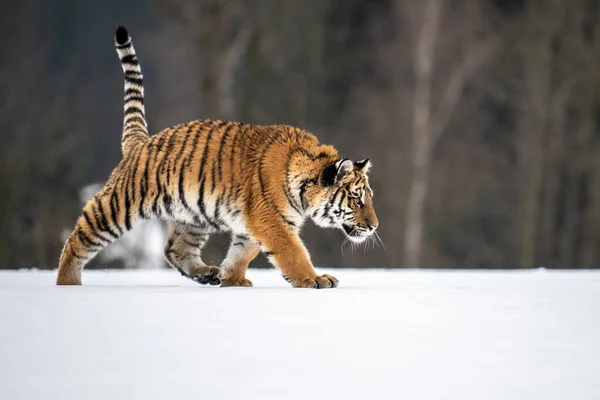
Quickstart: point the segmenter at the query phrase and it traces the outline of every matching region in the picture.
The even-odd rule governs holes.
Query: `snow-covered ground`
[[[226,288],[202,287],[169,270],[101,272],[84,270],[84,287],[55,287],[53,272],[0,272],[0,399],[411,399],[600,399],[600,273],[535,271],[513,272],[471,272],[352,270],[329,271],[339,278],[341,287],[331,290],[291,289],[275,270],[249,270],[248,277],[254,281],[255,288]]]

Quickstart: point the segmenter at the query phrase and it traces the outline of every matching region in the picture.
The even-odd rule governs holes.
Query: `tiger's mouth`
[[[351,236],[352,233],[354,229],[355,228],[346,224],[342,224],[342,227],[346,234],[346,235]]]
[[[351,240],[357,242],[362,242],[370,235],[367,232],[354,226],[343,223],[341,225],[347,237]]]

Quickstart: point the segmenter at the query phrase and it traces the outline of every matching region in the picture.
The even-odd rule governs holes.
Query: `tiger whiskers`
[[[374,242],[379,245],[379,244],[383,247],[384,251],[386,249],[384,243],[378,233],[375,230],[374,235],[375,235]]]
[[[347,237],[345,237],[345,238],[341,245],[341,251],[343,257],[344,255],[344,245],[348,242],[349,242],[350,239]]]
[[[368,238],[368,243],[367,248],[370,244],[372,246],[372,250],[374,251],[376,246],[376,240],[374,236],[372,235],[371,234]]]

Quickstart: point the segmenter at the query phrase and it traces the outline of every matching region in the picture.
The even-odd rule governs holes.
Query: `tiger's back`
[[[159,218],[193,224],[203,224],[220,231],[239,231],[245,228],[236,228],[248,213],[253,200],[252,194],[257,192],[264,198],[266,186],[265,177],[283,187],[287,186],[286,171],[297,151],[310,159],[321,159],[323,164],[340,159],[333,147],[319,144],[314,136],[302,130],[285,125],[261,126],[215,120],[196,120],[170,127],[151,137],[137,149],[126,156],[108,180],[107,189],[100,198],[117,196],[116,211],[119,216],[121,207],[125,207],[125,224],[128,230],[132,224],[132,211],[139,211],[139,218]],[[269,200],[285,207],[286,202],[293,204],[299,211],[301,204],[285,191],[278,197],[273,189]],[[289,219],[290,225],[294,224],[292,215]]]
[[[86,262],[101,249],[128,231],[139,219],[160,218],[171,222],[169,239],[165,247],[165,256],[168,262],[185,276],[198,282],[228,286],[250,286],[251,282],[244,277],[249,262],[262,250],[295,287],[331,287],[337,285],[337,280],[329,275],[318,276],[298,235],[304,219],[311,216],[319,225],[341,227],[344,221],[351,223],[361,214],[364,228],[373,231],[378,223],[371,202],[372,193],[365,175],[370,163],[353,163],[346,159],[342,160],[332,146],[320,144],[313,135],[295,127],[280,125],[264,126],[214,120],[191,121],[168,128],[153,136],[148,137],[145,116],[142,76],[129,35],[118,28],[116,42],[125,75],[125,96],[123,142],[123,158],[101,190],[86,205],[62,252],[57,284],[81,284],[81,271]],[[232,231],[232,243],[221,268],[205,265],[201,259],[201,250],[212,232]],[[350,186],[362,199],[362,205],[352,212]],[[344,226],[349,237],[360,238],[363,234],[350,235]]]

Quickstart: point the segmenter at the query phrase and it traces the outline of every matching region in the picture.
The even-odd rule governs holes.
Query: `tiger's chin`
[[[352,226],[345,224],[341,224],[342,229],[349,240],[356,243],[363,243],[370,235],[369,233],[359,230]]]

